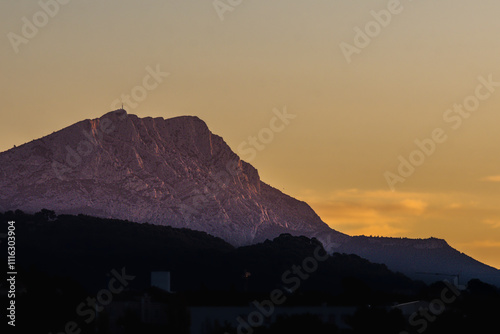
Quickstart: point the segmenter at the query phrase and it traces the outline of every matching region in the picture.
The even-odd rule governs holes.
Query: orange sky
[[[500,160],[499,147],[500,97],[499,38],[498,1],[372,1],[362,2],[334,0],[300,1],[296,0],[244,1],[232,7],[227,0],[213,1],[142,1],[120,0],[95,1],[43,0],[44,6],[35,1],[0,1],[0,27],[4,37],[0,40],[2,75],[0,79],[1,99],[0,147],[2,151],[55,131],[85,118],[96,118],[112,109],[121,98],[130,95],[124,108],[140,116],[161,116],[165,118],[183,115],[198,115],[238,153],[257,167],[263,180],[297,198],[307,201],[331,227],[349,234],[445,238],[453,247],[500,269]],[[386,176],[402,177],[398,171],[401,158],[418,164],[403,183],[397,182],[390,188]],[[291,117],[283,127],[271,123],[277,112],[285,109]],[[416,141],[428,144],[431,154],[419,153]],[[162,73],[156,81],[146,78],[154,71]],[[446,140],[434,141],[435,130]],[[249,136],[258,138],[254,147]]]

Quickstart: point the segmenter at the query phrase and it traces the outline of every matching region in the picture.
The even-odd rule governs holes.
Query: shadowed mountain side
[[[19,213],[0,214],[0,221],[4,227],[9,219],[16,220],[16,233],[23,237],[18,239],[17,265],[21,268],[38,271],[61,277],[70,277],[91,290],[95,290],[105,283],[107,275],[111,269],[126,268],[126,272],[135,277],[133,283],[136,288],[148,288],[151,271],[170,271],[172,275],[172,290],[179,291],[210,290],[267,292],[277,288],[292,289],[296,287],[303,291],[315,291],[338,296],[352,287],[347,284],[352,278],[363,287],[358,298],[372,298],[371,291],[384,291],[390,294],[401,292],[415,292],[423,286],[400,274],[393,273],[384,265],[374,264],[355,255],[335,254],[328,256],[319,241],[305,237],[295,237],[285,233],[271,241],[243,247],[235,248],[221,239],[202,232],[148,224],[83,216],[60,215],[52,221],[42,214],[30,215]],[[295,272],[293,266],[302,267],[305,259],[313,259],[316,253],[322,255],[314,270]],[[353,296],[346,297],[346,302],[352,302]],[[245,272],[250,273],[247,280],[244,276]],[[306,273],[308,278],[299,279]]]

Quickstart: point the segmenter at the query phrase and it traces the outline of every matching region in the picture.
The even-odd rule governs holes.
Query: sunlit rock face
[[[282,233],[311,236],[323,235],[328,232],[331,238],[345,236],[330,229],[306,203],[297,200],[262,182],[256,169],[239,158],[219,136],[213,134],[202,120],[196,117],[186,116],[169,119],[157,118],[142,118],[128,114],[123,110],[118,110],[93,120],[84,120],[55,133],[0,154],[0,188],[0,211],[20,209],[29,212],[36,212],[43,208],[49,208],[59,213],[85,214],[200,230],[221,237],[235,245],[243,245],[275,237]]]

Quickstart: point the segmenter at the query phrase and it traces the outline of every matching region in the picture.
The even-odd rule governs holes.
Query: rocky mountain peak
[[[82,121],[38,140],[0,154],[1,174],[0,187],[11,190],[0,194],[0,210],[21,209],[30,212],[36,212],[43,208],[50,208],[59,213],[81,213],[202,230],[223,238],[237,245],[276,236],[283,232],[310,235],[329,229],[306,203],[294,199],[262,182],[256,169],[240,159],[220,137],[213,134],[203,120],[193,116],[182,116],[169,119],[145,117],[141,118],[118,109],[95,119]]]

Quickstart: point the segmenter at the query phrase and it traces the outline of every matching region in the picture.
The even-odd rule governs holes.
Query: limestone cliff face
[[[156,118],[142,118],[127,114],[123,109],[106,114],[98,119],[82,121],[50,135],[0,154],[0,211],[20,209],[29,212],[35,212],[46,207],[60,213],[86,214],[201,230],[222,238],[236,245],[242,245],[274,237],[284,232],[313,236],[327,231],[341,235],[328,227],[307,204],[290,197],[262,182],[256,169],[239,158],[220,137],[211,133],[206,124],[197,117],[184,116],[170,119]]]

